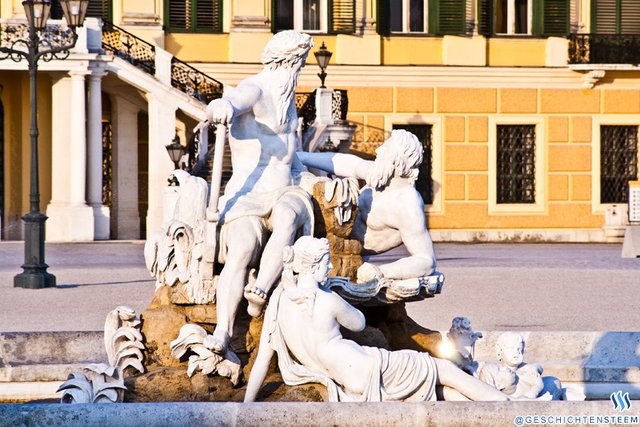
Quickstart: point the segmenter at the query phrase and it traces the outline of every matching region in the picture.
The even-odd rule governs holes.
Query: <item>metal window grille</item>
[[[423,148],[423,160],[419,168],[419,173],[418,178],[415,184],[417,190],[421,195],[425,205],[429,205],[433,204],[433,190],[432,167],[432,125],[428,124],[422,124],[418,125],[412,124],[407,125],[403,124],[394,124],[392,129],[403,129],[414,134],[421,141]]]
[[[497,125],[497,204],[525,203],[535,203],[535,125]]]
[[[638,126],[601,126],[600,132],[601,136],[601,175],[600,183],[601,203],[628,203],[628,181],[638,179]]]
[[[112,202],[112,163],[113,141],[113,127],[111,122],[103,121],[102,124],[102,148],[103,152],[102,161],[102,203],[106,206],[111,206]]]

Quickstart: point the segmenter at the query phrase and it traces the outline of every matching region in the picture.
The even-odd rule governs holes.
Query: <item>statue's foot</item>
[[[227,353],[230,336],[226,332],[216,329],[212,335],[207,335],[203,341],[203,345],[207,348],[218,354],[223,356]]]
[[[267,298],[267,292],[260,288],[251,285],[247,285],[244,289],[244,296],[248,302],[248,307],[247,312],[253,317],[257,317],[261,314],[263,306],[265,305]]]

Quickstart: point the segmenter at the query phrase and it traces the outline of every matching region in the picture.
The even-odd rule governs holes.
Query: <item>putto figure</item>
[[[297,240],[293,247],[284,250],[284,268],[280,285],[273,293],[265,315],[258,354],[249,378],[245,401],[254,401],[265,378],[274,353],[278,353],[278,367],[285,383],[291,385],[314,382],[327,386],[329,401],[417,401],[436,400],[436,385],[443,385],[444,399],[509,400],[508,396],[462,371],[449,361],[433,358],[428,354],[411,350],[389,351],[384,349],[362,346],[341,336],[340,327],[361,332],[365,326],[365,317],[361,312],[324,286],[330,266],[329,244],[327,240],[304,236]]]
[[[296,158],[297,118],[295,104],[295,91],[300,71],[313,44],[310,36],[293,31],[283,31],[275,35],[266,46],[262,55],[263,71],[243,81],[235,88],[226,92],[223,98],[212,101],[207,108],[207,117],[211,124],[224,124],[229,126],[229,141],[233,171],[219,204],[221,230],[218,259],[224,266],[219,276],[217,288],[217,327],[208,345],[219,354],[224,354],[231,336],[239,304],[244,296],[249,300],[249,314],[256,316],[260,314],[268,293],[282,271],[282,251],[285,246],[292,244],[297,234],[311,234],[313,211],[308,194],[294,184],[293,164]],[[258,272],[253,285],[248,285],[249,268],[257,268]]]
[[[406,279],[427,276],[435,272],[436,262],[432,241],[426,226],[423,201],[415,188],[414,183],[418,176],[418,168],[422,160],[422,146],[417,138],[412,133],[402,130],[394,130],[388,140],[376,150],[377,156],[374,162],[353,155],[338,153],[314,153],[298,152],[298,156],[304,165],[322,170],[341,177],[352,177],[366,181],[368,186],[363,188],[358,199],[359,211],[352,233],[352,237],[362,242],[365,250],[369,253],[380,253],[404,244],[410,255],[393,262],[376,266],[365,262],[358,270],[358,283],[375,278]]]

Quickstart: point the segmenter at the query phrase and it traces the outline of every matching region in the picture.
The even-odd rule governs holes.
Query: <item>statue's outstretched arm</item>
[[[274,354],[274,351],[269,342],[269,333],[267,325],[265,324],[262,331],[258,352],[255,362],[251,370],[250,374],[244,399],[244,402],[253,402],[255,400],[260,388],[266,377],[271,360]]]
[[[298,157],[303,164],[308,167],[312,167],[342,177],[354,177],[358,179],[366,179],[367,174],[369,169],[374,162],[368,161],[354,155],[339,153],[321,153],[297,152]]]

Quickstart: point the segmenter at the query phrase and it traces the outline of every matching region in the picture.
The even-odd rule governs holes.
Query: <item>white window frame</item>
[[[314,34],[327,33],[328,31],[328,11],[327,0],[320,0],[320,30],[309,30],[303,28],[303,0],[294,0],[294,30],[298,31],[302,31],[306,33]]]
[[[489,116],[489,127],[488,192],[489,196],[488,211],[489,215],[502,214],[519,214],[523,215],[540,214],[546,214],[547,204],[546,177],[547,173],[545,136],[546,130],[544,117],[538,117],[526,115],[511,115],[507,116]],[[497,125],[534,125],[536,134],[535,139],[535,203],[497,203]]]
[[[637,115],[632,116],[593,116],[592,121],[592,209],[592,213],[597,214],[605,214],[609,208],[615,205],[620,205],[620,203],[601,203],[601,134],[600,130],[601,126],[637,126],[640,135],[640,120]],[[640,168],[640,158],[637,158],[638,165]],[[638,155],[640,157],[640,146]]]
[[[431,141],[432,145],[431,160],[432,163],[431,176],[433,184],[433,197],[432,204],[428,205],[425,204],[425,212],[432,214],[443,214],[443,187],[444,189],[443,160],[442,116],[428,114],[394,114],[385,116],[384,125],[385,135],[388,137],[393,129],[393,125],[432,125],[432,130]]]
[[[532,35],[533,21],[533,0],[527,0],[527,33],[515,33],[515,0],[507,0],[507,33],[498,33],[496,30],[496,35],[512,35],[517,36]]]
[[[423,0],[424,19],[422,32],[414,32],[410,31],[410,0],[402,0],[402,31],[392,31],[392,34],[423,34],[428,33],[429,4],[429,0]]]

